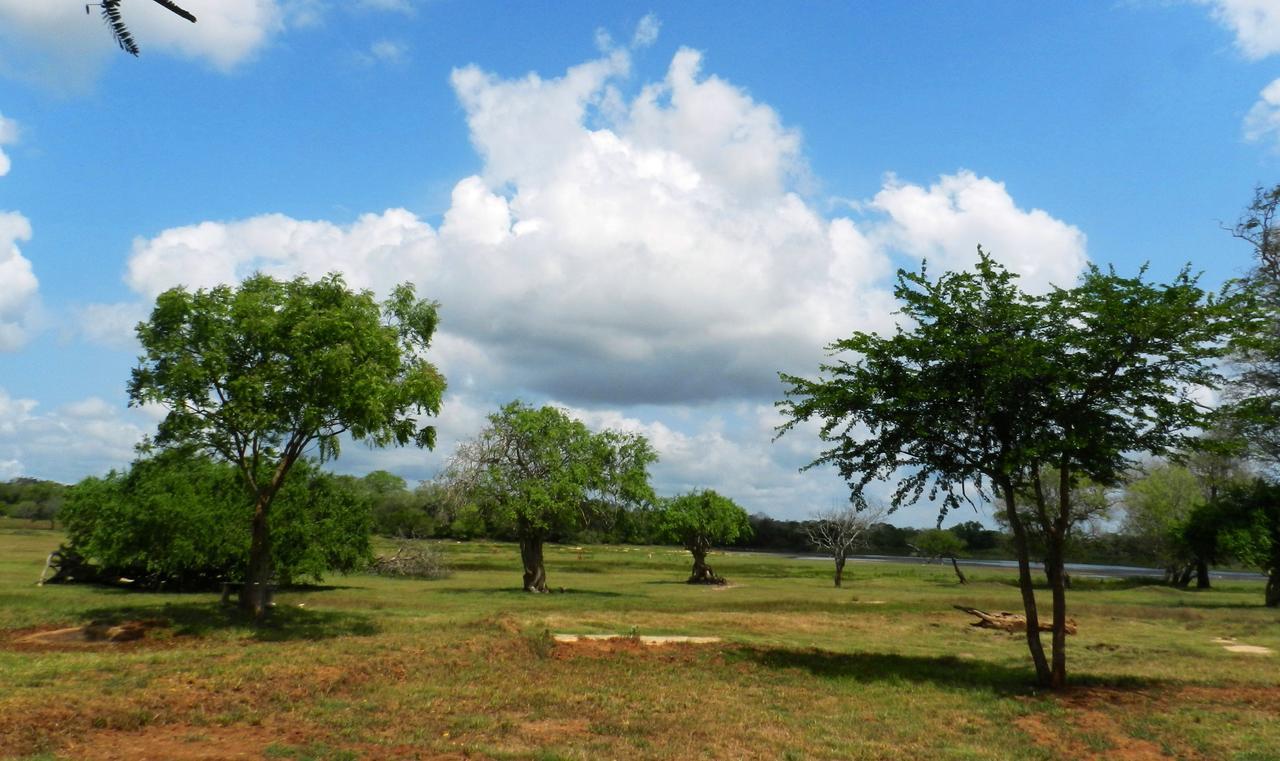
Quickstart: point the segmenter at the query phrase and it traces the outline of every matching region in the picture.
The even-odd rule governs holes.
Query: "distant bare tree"
[[[850,504],[840,508],[834,508],[815,513],[806,527],[808,539],[819,551],[833,556],[835,564],[834,586],[841,588],[844,568],[848,556],[855,549],[865,543],[867,530],[873,525],[882,521],[885,511],[883,507],[869,506],[861,510]]]
[[[120,8],[121,0],[103,0],[98,4],[101,8],[101,16],[109,28],[114,39],[121,49],[135,56],[140,55],[140,49],[129,30],[124,22]],[[152,0],[175,14],[193,23],[197,21],[194,15],[169,0]],[[88,13],[92,4],[86,4],[85,8]]]

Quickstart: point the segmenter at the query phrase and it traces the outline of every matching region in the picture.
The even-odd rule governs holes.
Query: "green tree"
[[[1230,487],[1211,504],[1212,512],[1207,519],[1216,530],[1216,546],[1223,555],[1235,558],[1244,565],[1258,568],[1269,577],[1265,590],[1265,606],[1280,607],[1280,485],[1256,478],[1252,483]]]
[[[270,517],[273,502],[295,464],[312,450],[321,462],[338,455],[341,434],[376,445],[434,445],[433,427],[419,425],[418,414],[438,415],[445,381],[423,357],[437,323],[437,304],[416,298],[411,284],[400,285],[381,307],[368,291],[351,292],[337,274],[312,282],[302,278],[284,282],[257,274],[235,288],[224,286],[192,292],[180,287],[161,293],[149,320],[138,325],[137,334],[145,353],[128,384],[131,404],[159,403],[169,409],[154,439],[159,447],[191,447],[219,457],[237,467],[253,508],[247,574],[240,605],[261,617],[272,572]]]
[[[85,479],[71,488],[62,517],[68,540],[64,552],[84,560],[106,578],[127,577],[146,587],[207,589],[226,579],[243,578],[247,567],[252,506],[247,502],[241,477],[233,465],[199,454],[172,449],[136,461],[125,471]],[[274,537],[272,565],[282,584],[304,579],[319,580],[329,571],[349,572],[362,566],[372,557],[369,539],[369,499],[342,478],[325,473],[301,460],[276,497],[270,519]]]
[[[892,501],[894,508],[925,496],[940,498],[941,516],[973,498],[999,500],[1013,535],[1027,627],[1027,641],[1040,685],[1065,686],[1066,589],[1064,550],[1076,514],[1072,496],[1083,477],[1102,484],[1117,484],[1135,452],[1162,452],[1189,444],[1193,428],[1204,425],[1208,416],[1188,390],[1218,383],[1211,363],[1223,353],[1221,342],[1234,325],[1237,302],[1209,297],[1186,270],[1164,286],[1090,267],[1076,287],[1039,296],[1023,293],[1010,274],[981,251],[973,272],[947,273],[935,281],[920,273],[900,272],[895,292],[902,305],[903,323],[890,338],[859,332],[828,347],[852,357],[821,366],[817,380],[783,374],[790,391],[780,406],[789,419],[780,434],[813,417],[822,420],[821,436],[832,445],[807,467],[835,464],[858,502],[871,481],[898,478]],[[1033,522],[1045,538],[1045,557],[1053,604],[1052,663],[1045,657],[1030,567],[1028,534],[1018,495],[1030,493]],[[1056,467],[1057,493],[1047,491],[1042,466]]]
[[[965,551],[967,545],[965,541],[952,531],[938,528],[921,531],[914,539],[914,545],[921,555],[927,558],[940,559],[946,558],[950,560],[959,583],[963,584],[967,583],[967,579],[958,565],[958,555]]]
[[[1198,560],[1186,538],[1189,521],[1196,510],[1206,502],[1200,483],[1193,472],[1183,465],[1161,462],[1147,467],[1126,485],[1124,493],[1124,520],[1120,530],[1142,542],[1164,567],[1166,583],[1186,587],[1194,571]]]
[[[663,507],[659,520],[660,537],[679,543],[693,555],[692,572],[686,583],[695,584],[725,584],[726,580],[715,573],[707,563],[706,558],[713,545],[726,545],[751,536],[751,530],[748,513],[730,499],[710,490],[682,495],[668,500]]]
[[[642,435],[611,431],[592,433],[585,425],[554,406],[534,408],[515,400],[489,416],[489,425],[474,439],[459,445],[445,477],[460,504],[473,504],[486,513],[490,523],[510,527],[519,540],[523,569],[523,588],[530,592],[547,592],[543,546],[550,536],[577,532],[597,512],[645,504],[654,500],[647,469],[658,457]]]

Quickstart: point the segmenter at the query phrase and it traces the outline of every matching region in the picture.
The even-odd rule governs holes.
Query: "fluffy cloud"
[[[82,89],[90,85],[109,56],[120,54],[101,20],[94,14],[85,15],[83,4],[68,2],[32,2],[28,0],[0,0],[0,72],[63,89]],[[179,4],[199,18],[194,25],[153,2],[122,3],[123,17],[144,53],[159,52],[202,62],[225,72],[251,58],[285,27],[286,15],[279,0],[182,0]]]
[[[1275,139],[1277,146],[1280,146],[1280,79],[1277,79],[1263,89],[1258,100],[1246,115],[1244,122],[1244,129],[1246,138],[1253,141],[1260,141],[1268,139]]]
[[[965,267],[979,242],[1035,284],[1070,281],[1084,263],[1084,235],[1044,211],[1021,209],[1001,183],[965,171],[926,187],[891,179],[865,208],[868,218],[826,217],[798,189],[806,174],[800,132],[734,84],[702,72],[702,56],[685,48],[676,53],[664,78],[623,97],[630,68],[629,51],[613,48],[557,77],[501,78],[474,66],[457,69],[451,77],[484,169],[458,181],[438,227],[401,208],[362,216],[350,223],[298,220],[277,214],[174,228],[135,242],[125,280],[146,301],[170,286],[208,287],[261,271],[280,276],[342,272],[350,284],[383,292],[406,278],[443,305],[443,328],[432,354],[451,382],[439,453],[397,452],[377,455],[377,463],[399,463],[408,475],[430,475],[456,440],[478,431],[486,411],[513,397],[563,400],[592,423],[642,429],[664,456],[657,478],[667,492],[707,485],[741,497],[746,505],[778,514],[802,514],[843,494],[835,479],[795,473],[818,449],[812,432],[771,444],[780,370],[806,372],[816,367],[826,343],[853,330],[888,330],[895,307],[889,287],[895,256]],[[372,465],[375,456],[356,447],[346,450],[343,467]],[[128,313],[120,304],[103,314]]]
[[[18,141],[18,127],[16,122],[6,118],[0,113],[0,177],[5,175],[11,170],[11,164],[10,160],[3,150],[5,145],[12,144]]]
[[[27,218],[17,212],[0,210],[0,351],[8,351],[18,348],[26,342],[38,305],[37,301],[38,281],[33,272],[30,261],[23,256],[18,246],[18,242],[30,240],[32,233],[31,225]],[[2,148],[17,141],[17,123],[0,115],[0,177],[6,175],[12,166]]]
[[[1255,60],[1280,52],[1280,5],[1273,0],[1198,0],[1203,4],[1209,6],[1215,19],[1235,33],[1237,46],[1246,57]]]
[[[1002,183],[963,170],[955,175],[945,176],[927,188],[903,183],[892,176],[871,203],[871,207],[887,214],[891,221],[878,230],[889,245],[946,270],[968,269],[976,260],[976,244],[980,244],[1000,261],[1022,275],[1021,287],[1035,291],[1046,291],[1050,285],[1070,287],[1087,262],[1085,235],[1077,228],[1056,219],[1041,209],[1026,211],[1018,207]]]
[[[133,458],[133,448],[145,432],[140,424],[147,413],[117,408],[98,398],[90,398],[43,413],[34,400],[15,398],[0,387],[0,471],[47,478],[68,482],[75,481],[88,473],[101,473],[111,468],[125,465]]]

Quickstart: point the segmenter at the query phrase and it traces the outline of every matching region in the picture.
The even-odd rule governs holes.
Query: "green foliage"
[[[244,483],[234,466],[203,456],[172,450],[136,462],[126,471],[88,478],[71,488],[62,517],[68,537],[68,550],[85,558],[109,577],[123,576],[152,587],[163,584],[179,588],[208,587],[222,579],[243,580],[247,566],[252,506],[246,499]],[[346,486],[342,478],[323,473],[303,460],[298,464],[277,497],[270,524],[277,539],[273,546],[273,564],[279,581],[285,584],[304,579],[320,580],[326,571],[355,571],[370,559],[368,498]]]
[[[1216,499],[1204,506],[1191,517],[1189,535],[1211,545],[1219,555],[1232,558],[1244,565],[1257,568],[1269,576],[1266,592],[1266,604],[1271,607],[1280,607],[1280,485],[1257,479],[1250,483],[1231,487]]]
[[[1242,297],[1214,298],[1185,269],[1169,284],[1146,283],[1143,270],[1131,279],[1092,266],[1073,289],[1056,288],[1044,296],[1023,293],[1015,277],[980,250],[975,271],[943,274],[938,280],[900,270],[895,295],[902,304],[900,324],[890,338],[858,332],[827,347],[838,360],[821,366],[818,379],[782,374],[789,391],[780,406],[788,419],[780,433],[817,417],[822,440],[830,445],[807,467],[834,464],[851,488],[854,503],[865,505],[864,489],[874,480],[898,480],[891,497],[893,508],[927,498],[939,501],[940,516],[974,498],[1002,498],[1018,555],[1029,646],[1041,685],[1065,685],[1065,552],[1071,527],[1081,516],[1071,498],[1085,478],[1102,485],[1118,484],[1137,452],[1157,454],[1196,446],[1195,429],[1207,426],[1210,416],[1193,391],[1220,385],[1215,362],[1225,354],[1224,340],[1239,324]],[[1031,494],[1031,523],[1044,539],[1045,562],[1054,601],[1054,650],[1051,670],[1039,642],[1035,593],[1028,567],[1029,545],[1024,516],[1017,508],[1019,495]],[[1056,495],[1046,490],[1045,465],[1058,469]]]
[[[952,531],[934,528],[926,530],[918,534],[913,542],[924,556],[934,558],[944,558],[955,557],[961,554],[966,548],[965,542]]]
[[[61,507],[68,487],[56,482],[24,477],[19,477],[6,482],[0,482],[0,514],[22,519],[54,521]]]
[[[675,542],[694,552],[705,551],[714,545],[729,545],[751,536],[751,527],[749,517],[743,509],[730,499],[709,489],[679,496],[666,501],[662,510],[659,525],[659,536],[667,541]]]
[[[225,286],[191,292],[179,287],[160,294],[149,321],[139,324],[137,334],[146,354],[129,381],[131,403],[160,403],[170,408],[155,437],[156,445],[195,445],[240,466],[248,479],[257,479],[254,464],[301,455],[304,448],[316,443],[321,460],[337,455],[342,432],[378,445],[434,444],[434,427],[420,426],[416,414],[438,414],[445,380],[419,353],[427,347],[437,324],[436,304],[415,299],[411,285],[401,285],[381,308],[368,291],[351,292],[336,273],[311,283],[303,278],[283,282],[264,275],[254,275],[235,289]]]
[[[1159,452],[1194,444],[1194,427],[1207,423],[1208,415],[1191,394],[1193,387],[1216,386],[1220,379],[1211,363],[1225,352],[1220,340],[1234,327],[1238,299],[1213,299],[1185,269],[1168,285],[1155,285],[1091,267],[1077,287],[1038,296],[1021,292],[1015,277],[983,253],[974,272],[947,273],[934,282],[921,273],[900,272],[895,294],[902,304],[903,325],[889,338],[861,332],[829,345],[833,354],[853,357],[821,366],[818,380],[783,374],[790,391],[780,405],[789,419],[780,432],[813,418],[822,420],[821,437],[833,445],[809,465],[835,464],[858,500],[870,482],[899,476],[893,506],[941,496],[941,512],[957,507],[975,486],[981,494],[987,484],[1030,489],[1042,465],[1067,466],[1073,484],[1077,472],[1103,485],[1119,482],[1134,452]]]
[[[1187,467],[1170,463],[1160,463],[1147,468],[1145,473],[1128,484],[1124,494],[1125,515],[1122,530],[1143,542],[1167,569],[1172,570],[1189,562],[1192,554],[1184,536],[1193,513],[1205,502],[1199,481]]]
[[[249,278],[236,288],[225,286],[191,292],[179,287],[160,294],[149,320],[136,327],[144,353],[128,384],[131,404],[159,403],[169,409],[154,438],[159,447],[192,448],[215,455],[236,466],[247,489],[245,501],[253,506],[249,569],[241,603],[261,615],[265,608],[264,586],[272,574],[271,508],[292,467],[314,446],[320,461],[337,456],[342,433],[375,445],[434,445],[435,428],[420,425],[419,415],[438,415],[445,381],[423,356],[437,325],[437,305],[417,298],[410,284],[400,285],[381,306],[368,291],[352,292],[336,273],[312,282],[302,278],[282,282],[261,274]]]
[[[448,479],[455,491],[484,513],[491,525],[512,530],[521,537],[540,538],[582,530],[592,517],[654,501],[647,468],[658,457],[643,436],[609,430],[596,434],[562,410],[551,406],[534,408],[515,400],[489,416],[489,426],[474,440],[461,445],[451,465]]]

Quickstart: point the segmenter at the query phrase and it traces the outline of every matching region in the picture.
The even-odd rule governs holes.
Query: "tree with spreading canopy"
[[[590,520],[610,512],[651,503],[654,499],[647,469],[658,457],[643,435],[612,430],[594,433],[563,410],[551,405],[535,408],[515,400],[489,416],[489,424],[475,439],[459,444],[444,479],[460,504],[476,506],[492,523],[510,528],[519,540],[523,570],[523,588],[530,592],[548,592],[542,547],[549,537],[579,530]]]
[[[946,274],[933,281],[925,273],[900,272],[895,292],[904,318],[891,337],[859,332],[828,346],[833,355],[846,355],[820,367],[817,379],[782,374],[789,391],[780,406],[789,420],[780,427],[779,436],[811,418],[822,420],[821,438],[831,445],[806,467],[834,464],[851,488],[855,503],[865,503],[864,491],[871,481],[898,478],[891,505],[895,508],[927,496],[940,501],[940,515],[974,500],[1000,501],[1013,537],[1027,627],[1025,635],[1040,685],[1065,686],[1066,586],[1063,555],[1077,507],[1071,499],[1083,477],[1107,486],[1119,482],[1136,452],[1158,453],[1191,445],[1195,428],[1206,425],[1208,412],[1195,398],[1196,389],[1218,385],[1213,362],[1223,354],[1222,340],[1235,327],[1237,300],[1209,296],[1186,269],[1165,285],[1147,283],[1144,270],[1131,279],[1091,266],[1075,287],[1033,296],[1022,291],[1011,274],[980,250],[974,271]],[[1030,494],[1031,519],[1044,538],[1053,612],[1052,661],[1045,657],[1030,563],[1027,525],[1018,504],[1020,494]],[[1057,488],[1051,495],[1044,480],[1046,464],[1056,468]]]
[[[884,508],[874,505],[859,511],[853,504],[816,512],[804,526],[809,541],[818,551],[832,556],[835,564],[834,587],[841,587],[848,556],[857,548],[866,544],[868,530],[884,518]]]
[[[437,304],[417,298],[410,284],[399,285],[381,306],[368,291],[351,291],[336,273],[311,282],[304,278],[284,281],[254,274],[237,287],[223,286],[192,291],[179,287],[160,294],[149,320],[139,324],[136,331],[144,352],[129,384],[130,404],[160,404],[168,410],[154,438],[153,446],[195,449],[223,459],[237,467],[253,510],[248,563],[239,603],[259,618],[264,613],[272,570],[271,506],[295,464],[311,452],[322,462],[338,455],[343,433],[376,446],[413,444],[431,448],[435,439],[434,427],[421,425],[420,416],[439,414],[445,379],[424,356],[437,325]]]
[[[670,499],[664,505],[659,518],[659,531],[663,539],[679,543],[693,555],[692,572],[686,583],[722,585],[728,583],[707,564],[706,557],[714,545],[732,544],[751,535],[749,516],[743,509],[730,499],[710,489],[681,495]]]

